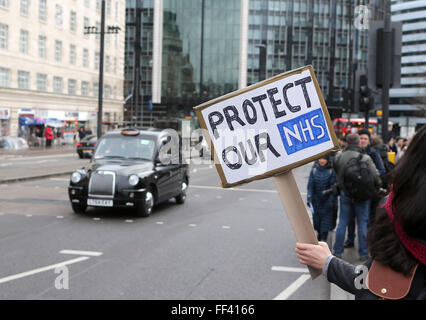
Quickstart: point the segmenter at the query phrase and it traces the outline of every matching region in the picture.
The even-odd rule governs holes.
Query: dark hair
[[[367,135],[370,139],[371,137],[371,135],[368,129],[362,129],[358,130],[358,135]]]
[[[410,237],[421,242],[426,242],[426,210],[424,197],[426,193],[426,126],[424,126],[414,136],[406,152],[392,172],[393,192],[394,194],[393,203],[395,217],[394,221],[397,220],[401,223],[405,233]],[[376,260],[390,267],[394,270],[408,275],[417,261],[406,249],[395,232],[394,223],[390,221],[386,210],[382,209],[378,209],[375,219],[369,230],[367,238],[371,256]]]

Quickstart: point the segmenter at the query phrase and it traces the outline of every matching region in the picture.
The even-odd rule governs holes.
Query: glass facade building
[[[356,61],[359,68],[365,68],[368,54],[367,42],[367,32],[354,29],[353,20],[355,5],[361,1],[344,0],[140,0],[139,5],[142,17],[140,45],[141,43],[140,67],[141,97],[142,105],[134,110],[131,114],[145,123],[147,119],[158,116],[155,111],[162,111],[162,115],[183,117],[192,114],[192,107],[206,101],[289,70],[309,64],[313,65],[323,94],[329,105],[343,105],[346,91],[353,85],[353,62]],[[139,1],[127,0],[126,58],[126,85],[125,92],[131,92],[134,79],[134,54],[136,10]],[[157,101],[152,114],[148,112],[147,104],[153,95],[153,46],[154,41],[161,42],[161,79],[160,83],[161,101]],[[155,39],[153,29],[161,24],[160,39]],[[161,20],[155,21],[154,16],[155,9],[162,10]],[[265,57],[261,53],[261,46],[266,50]],[[132,110],[132,99],[126,109]],[[241,67],[246,69],[241,74]]]

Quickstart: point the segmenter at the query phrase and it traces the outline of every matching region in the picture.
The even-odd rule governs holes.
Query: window
[[[71,44],[70,46],[69,59],[69,63],[72,64],[76,64],[76,46]]]
[[[90,7],[90,0],[84,0],[84,3],[86,7]]]
[[[101,31],[101,26],[100,22],[96,22],[96,31],[99,32]],[[100,39],[100,35],[98,32],[95,37],[97,41],[98,40]]]
[[[19,71],[18,69],[18,88],[21,89],[30,89],[30,73],[25,71]]]
[[[47,18],[46,13],[47,12],[46,7],[46,0],[39,0],[39,19],[42,21],[46,21]]]
[[[55,15],[55,19],[56,27],[61,28],[62,28],[63,21],[63,17],[62,8],[60,5],[56,5]]]
[[[97,10],[101,10],[101,5],[100,0],[96,0],[96,8]]]
[[[117,21],[118,17],[118,3],[116,0],[115,5],[115,18]]]
[[[95,52],[95,70],[99,70],[100,59],[100,55],[99,52]]]
[[[60,62],[62,59],[62,42],[58,40],[55,40],[55,61]]]
[[[2,24],[0,24],[0,49],[8,49],[8,25]]]
[[[29,0],[21,0],[20,7],[20,11],[21,15],[26,15],[24,16],[28,15],[28,12]]]
[[[60,94],[62,93],[63,85],[63,81],[62,77],[58,77],[56,75],[53,79],[53,91]]]
[[[9,87],[10,85],[10,69],[6,68],[4,68],[0,67],[0,87]]]
[[[106,14],[109,15],[111,14],[111,0],[107,0],[106,3]]]
[[[89,18],[85,17],[84,18],[84,27],[90,27],[89,26]],[[85,36],[83,37],[88,38],[88,35],[86,34],[83,35]],[[86,29],[84,28],[83,31],[84,29],[83,33],[84,33]]]
[[[108,56],[106,56],[105,65],[105,72],[110,72],[110,57]]]
[[[68,94],[74,94],[75,96],[76,92],[76,87],[77,81],[73,79],[69,79],[68,82]]]
[[[46,41],[46,36],[39,36],[38,42],[39,48],[39,57],[42,58],[46,58],[46,45],[47,39]]]
[[[20,46],[19,46],[21,54],[22,53],[28,53],[28,41],[29,35],[28,31],[24,30],[21,29],[20,32]]]
[[[7,0],[0,0],[0,7],[8,7],[9,3],[9,1]]]
[[[97,97],[99,93],[99,87],[98,83],[94,83],[93,86],[93,96]]]
[[[70,14],[70,30],[74,32],[76,31],[77,27],[77,20],[76,13],[75,11],[71,11]]]
[[[85,81],[82,81],[81,84],[81,95],[84,96],[88,96],[89,94],[89,82]]]
[[[89,50],[87,48],[83,48],[83,53],[82,57],[83,63],[83,67],[84,67],[88,68],[89,66]]]
[[[114,57],[114,64],[113,71],[115,75],[117,72],[117,59],[118,58]]]
[[[104,98],[109,99],[111,95],[111,86],[109,85],[105,85],[104,88]]]
[[[37,90],[40,91],[47,91],[47,76],[48,75],[44,74],[37,73]]]

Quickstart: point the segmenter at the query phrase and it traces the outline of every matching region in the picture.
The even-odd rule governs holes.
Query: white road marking
[[[71,153],[68,153],[64,154],[59,154],[44,156],[37,156],[29,157],[17,156],[8,158],[9,160],[18,161],[24,161],[42,159],[47,159],[52,158],[56,159],[60,157],[69,157],[73,155],[77,156],[77,154]]]
[[[304,284],[310,277],[310,275],[308,274],[306,275],[302,275],[288,287],[277,296],[272,300],[286,300]]]
[[[165,223],[161,221],[157,221],[156,224],[157,224],[161,225]]]
[[[257,231],[265,231],[265,229],[263,228],[258,228]]]
[[[102,219],[98,218],[93,218],[94,221],[100,221]]]
[[[27,214],[26,217],[32,217],[32,215],[31,214]]]
[[[49,266],[43,267],[25,272],[3,278],[0,279],[0,284],[15,280],[32,275],[50,270],[60,267],[76,263],[90,259],[89,257],[80,257],[75,259],[69,260]]]
[[[254,192],[273,193],[277,193],[277,190],[269,190],[255,189],[251,189],[233,188],[229,188],[234,191],[250,192]],[[190,185],[188,186],[191,188],[207,189],[216,190],[223,190],[225,189],[221,187],[209,186]]]
[[[222,229],[229,229],[232,227],[228,226],[222,226]]]
[[[14,163],[2,163],[4,164],[0,164],[0,167],[4,167],[12,165]]]
[[[192,227],[196,227],[198,225],[194,224],[190,224],[187,226]]]
[[[126,223],[133,223],[133,220],[125,220]]]
[[[55,218],[59,219],[63,219],[65,217],[61,216],[58,216]]]
[[[49,160],[44,160],[36,161],[35,163],[39,164],[49,162],[55,162],[59,161],[55,159],[51,159]]]
[[[100,256],[104,253],[100,252],[88,251],[75,250],[71,250],[65,249],[66,250],[62,250],[58,253],[63,254],[79,255],[86,256]]]
[[[290,267],[278,266],[274,266],[270,269],[273,271],[279,271],[290,272],[305,273],[309,273],[309,270],[306,268],[300,268]]]

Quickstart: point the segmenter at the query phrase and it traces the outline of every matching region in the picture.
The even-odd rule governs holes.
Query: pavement
[[[39,147],[34,147],[24,150],[0,150],[0,184],[4,184],[16,182],[57,176],[67,174],[72,174],[76,169],[80,168],[86,164],[89,160],[79,160],[75,150],[75,146],[71,145],[64,145],[62,146],[52,146],[51,148]],[[34,160],[33,168],[27,168],[17,165],[25,162],[30,162]],[[68,161],[64,162],[63,160],[68,158],[73,159],[71,163]]]
[[[22,172],[22,169],[15,170],[11,168],[5,172],[2,172],[0,178],[0,185],[14,182],[39,179],[57,176],[62,176],[65,174],[70,174],[80,167],[84,166],[87,160],[83,162],[81,160],[70,166],[69,163],[37,167],[37,170],[26,172]],[[48,149],[41,147],[36,147],[20,151],[0,151],[0,165],[8,160],[13,162],[15,160],[49,158],[56,158],[77,156],[75,151],[75,147],[71,145],[67,145],[65,146],[56,146]],[[330,283],[330,300],[353,300],[354,296],[344,291],[335,285]],[[356,265],[361,263],[358,258],[357,247],[357,243],[354,248],[344,250],[343,259],[351,263]],[[330,233],[329,240],[329,246],[332,248],[335,236],[335,231]],[[306,166],[306,171],[308,176],[310,166]],[[304,190],[305,186],[299,185],[300,190]],[[304,171],[302,175],[306,175]]]

